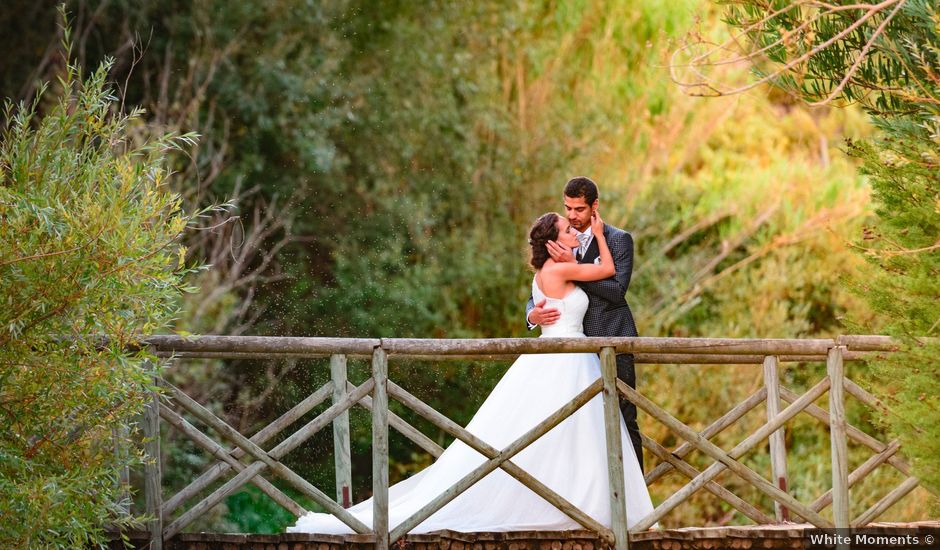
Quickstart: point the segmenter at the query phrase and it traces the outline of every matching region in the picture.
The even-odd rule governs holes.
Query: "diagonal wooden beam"
[[[394,428],[400,433],[430,454],[436,459],[444,452],[444,449],[416,428],[394,413],[389,410],[389,425]],[[372,398],[366,395],[358,404],[368,410],[372,411]],[[356,387],[350,383],[347,383],[348,389]]]
[[[847,424],[846,429],[846,433],[847,437],[858,443],[863,445],[878,453],[884,452],[888,445],[869,435],[851,424]],[[830,417],[827,411],[815,405],[810,405],[805,408],[804,412],[815,418],[827,426],[830,426]],[[887,463],[898,469],[901,473],[907,476],[912,476],[910,464],[897,453],[888,459]],[[792,402],[797,399],[797,394],[784,387],[780,387],[781,396],[785,401]],[[940,496],[940,492],[928,486],[923,486],[929,491],[936,495]]]
[[[865,526],[873,521],[901,499],[920,485],[920,480],[912,476],[907,479],[886,495],[852,522],[851,526],[856,528]]]
[[[278,460],[352,406],[374,387],[374,380],[370,378],[339,402],[335,403],[266,454],[269,459]],[[264,459],[253,463],[178,518],[164,530],[164,536],[170,538],[206,511],[220,502],[269,465]],[[321,491],[301,478],[300,483],[295,485],[358,533],[369,533],[370,529]],[[203,407],[177,389],[176,390],[182,397],[180,404],[196,405],[190,412],[199,417]],[[276,469],[276,473],[290,476],[295,474],[285,467]],[[204,421],[208,423],[222,422],[207,411],[208,415]],[[285,477],[293,485],[295,480],[291,477]],[[219,433],[227,431],[224,427],[219,426]],[[250,454],[250,446],[244,450]],[[171,393],[176,389],[170,386]]]
[[[495,458],[500,451],[485,442],[393,382],[389,380],[389,394],[404,405],[410,408],[436,426],[464,443],[488,459]],[[611,545],[614,541],[613,532],[579,509],[533,476],[508,459],[498,466],[531,490],[586,528],[595,531]]]
[[[899,451],[899,441],[896,439],[889,444],[885,450],[872,456],[849,475],[848,480],[849,489],[873,471],[880,465],[886,462]],[[832,492],[831,488],[809,505],[810,507],[818,512],[826,508],[832,501]]]
[[[171,384],[166,385],[174,400],[182,407],[247,453],[256,459],[263,462],[274,471],[286,479],[294,481],[296,485],[305,486],[309,484],[271,456],[262,448],[193,399]]]
[[[250,438],[250,440],[258,445],[262,445],[291,424],[324,401],[330,396],[331,390],[330,385],[324,385]],[[223,461],[218,461],[207,468],[198,478],[182,489],[164,503],[162,510],[164,517],[170,517],[171,513],[191,497],[201,492],[230,470],[231,466]],[[241,449],[236,447],[226,451],[235,459],[241,458],[246,453]]]
[[[194,426],[166,405],[161,402],[160,407],[160,416],[171,425],[176,428],[205,451],[216,458],[223,461],[238,472],[242,471],[246,467],[230,455],[228,451],[207,435]],[[295,515],[300,516],[306,513],[305,509],[262,477],[258,476],[250,481],[280,505]]]
[[[714,481],[709,481],[703,488],[726,502],[759,525],[768,525],[774,523],[774,520],[749,503],[734,494]],[[702,473],[686,462],[680,459],[657,442],[642,434],[643,445],[655,455],[691,480]]]
[[[845,388],[846,392],[873,409],[885,416],[892,414],[890,408],[869,392],[846,377],[845,384]]]
[[[593,398],[603,388],[600,378],[580,393],[571,401],[559,409],[506,447],[495,456],[483,463],[395,528],[390,535],[391,542],[397,540],[430,516],[435,512],[458,496],[471,486],[521,451],[564,420]]]
[[[817,384],[796,402],[790,405],[727,453],[717,446],[621,381],[617,384],[620,392],[629,400],[679,435],[692,443],[699,449],[718,461],[705,470],[682,489],[669,497],[650,514],[633,526],[637,530],[647,530],[662,517],[724,470],[729,469],[769,497],[784,504],[794,512],[818,527],[827,528],[833,524],[786,493],[749,468],[736,460],[776,430],[805,407],[820,397],[829,387],[829,380],[827,376]]]
[[[262,471],[264,463],[256,462],[244,469],[191,508],[186,511],[164,529],[164,537],[169,538],[174,536],[200,516],[236,491]]]
[[[720,417],[700,432],[701,436],[708,440],[733,424],[765,400],[767,395],[767,388],[764,386]],[[646,475],[646,484],[650,485],[664,475],[673,470],[674,466],[668,462],[663,462],[658,465]],[[690,442],[684,442],[669,454],[681,460],[695,448]]]

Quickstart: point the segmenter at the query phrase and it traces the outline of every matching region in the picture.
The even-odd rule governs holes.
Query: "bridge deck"
[[[632,534],[630,538],[630,550],[739,549],[808,549],[805,530],[812,529],[811,524],[791,524],[653,530]],[[470,533],[442,531],[430,534],[410,535],[392,547],[396,550],[598,550],[609,547],[589,531],[572,531],[550,532],[545,531]],[[164,550],[370,550],[372,546],[372,535],[322,535],[300,534],[258,535],[203,533],[182,533],[164,542]],[[940,520],[912,523],[876,523],[864,529],[865,533],[900,536],[913,533],[921,534],[917,549],[940,548],[940,541],[929,544],[924,541],[925,535],[932,535],[935,541],[940,539]],[[148,539],[144,533],[132,533],[133,549],[148,549]],[[110,547],[115,550],[124,548],[119,540],[115,540]],[[891,545],[895,548],[908,548],[901,545]]]

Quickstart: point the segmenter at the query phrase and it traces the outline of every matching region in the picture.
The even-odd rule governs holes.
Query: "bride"
[[[601,376],[599,358],[595,353],[524,354],[513,363],[465,429],[499,450],[505,447],[564,405]],[[514,463],[603,525],[611,527],[608,473],[602,395],[597,396],[511,459]],[[411,534],[445,530],[472,532],[583,529],[580,525],[502,470],[496,469],[411,530]],[[562,314],[558,322],[543,328],[542,337],[583,337],[582,322],[589,298],[573,281],[599,281],[614,275],[614,263],[603,233],[603,223],[598,214],[592,220],[593,234],[600,248],[600,264],[557,262],[550,257],[545,243],[551,240],[574,249],[579,243],[567,219],[553,212],[541,215],[530,230],[531,264],[535,271],[532,291],[535,301],[545,299]],[[389,529],[393,529],[486,460],[483,456],[459,440],[450,445],[430,467],[389,488]],[[622,418],[620,422],[627,516],[631,526],[654,509]],[[326,513],[308,513],[287,531],[326,534],[348,534],[354,532],[338,519]],[[347,510],[366,525],[372,525],[373,504],[371,498]]]

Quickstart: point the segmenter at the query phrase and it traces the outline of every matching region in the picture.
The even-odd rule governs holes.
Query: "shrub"
[[[193,144],[194,135],[165,135],[157,139],[134,140],[140,110],[124,114],[106,82],[110,64],[106,62],[84,81],[79,68],[67,62],[63,77],[56,83],[54,97],[45,85],[31,104],[5,104],[0,159],[0,526],[0,548],[74,548],[104,544],[106,524],[122,525],[133,521],[126,513],[118,471],[143,459],[138,452],[115,453],[114,427],[133,426],[146,401],[151,378],[145,367],[147,353],[127,351],[140,337],[163,330],[175,316],[185,274],[194,268],[186,267],[179,238],[193,218],[180,211],[180,198],[167,189],[165,159],[172,150]]]

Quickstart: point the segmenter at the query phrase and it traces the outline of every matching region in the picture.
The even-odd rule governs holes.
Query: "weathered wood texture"
[[[615,537],[615,550],[629,550],[628,521],[626,510],[626,496],[624,492],[625,482],[623,464],[623,444],[621,430],[621,416],[619,408],[619,395],[616,384],[617,380],[616,355],[613,348],[607,346],[601,350],[600,358],[603,381],[603,407],[609,483],[609,494],[613,532]]]
[[[389,544],[389,506],[388,452],[389,448],[388,417],[388,365],[385,351],[377,347],[374,352],[372,364],[373,387],[372,398],[373,406],[372,410],[373,464],[373,533],[375,537],[375,550],[388,550]]]
[[[757,354],[727,354],[677,353],[633,353],[636,364],[681,364],[700,365],[723,364],[747,364],[762,365],[765,356]],[[169,350],[156,352],[157,357],[220,359],[246,359],[269,360],[274,355],[281,357],[314,359],[332,357],[331,353],[291,352],[233,352],[207,351],[173,351]],[[431,361],[435,362],[464,360],[511,362],[517,359],[521,353],[478,353],[450,354],[446,355],[414,353],[397,353],[388,357],[390,362],[401,361]],[[781,363],[825,362],[826,354],[785,354],[776,356]],[[849,351],[844,354],[844,362],[867,360],[884,354],[867,351]],[[371,359],[371,354],[346,354],[347,358],[364,359]],[[538,353],[549,353],[545,349]],[[570,348],[561,351],[572,351]]]
[[[830,382],[829,396],[832,476],[832,496],[833,522],[837,528],[846,528],[850,527],[849,504],[848,459],[846,432],[847,424],[846,419],[844,393],[844,367],[842,359],[842,355],[845,350],[844,346],[835,346],[829,350],[829,357],[827,361],[827,371]]]
[[[122,515],[128,515],[130,512],[131,496],[130,477],[130,469],[128,465],[128,461],[130,453],[130,447],[134,444],[130,439],[130,431],[128,425],[122,423],[112,427],[112,438],[114,445],[114,453],[116,462],[125,464],[119,468],[116,481],[119,493],[119,501],[117,505]]]
[[[312,435],[324,427],[342,412],[346,410],[372,389],[374,383],[371,378],[348,394],[344,400],[333,405],[292,435],[284,440],[267,453],[268,460],[258,460],[229,480],[215,491],[172,522],[164,531],[164,537],[171,537],[206,511],[220,502],[242,486],[272,463],[291,451]],[[322,506],[359,533],[370,532],[369,528],[363,524],[321,491],[302,480],[298,487]],[[247,445],[238,445],[248,454],[257,453],[257,446],[251,443]],[[287,475],[289,481],[294,481],[293,473],[285,468],[280,470]],[[189,404],[192,400],[180,392],[181,400]],[[244,443],[243,437],[236,437],[235,444]],[[190,412],[197,414],[201,406],[195,406]],[[207,422],[215,423],[210,418],[206,417]],[[222,432],[228,432],[223,426]]]
[[[389,386],[390,395],[419,414],[433,424],[475,450],[488,459],[494,459],[499,455],[499,451],[415,397],[396,384],[390,381]],[[597,533],[605,540],[612,543],[614,539],[613,532],[577,508],[575,506],[509,460],[505,460],[498,466],[527,487],[583,526]]]
[[[350,508],[352,501],[351,449],[350,437],[349,412],[344,410],[333,422],[334,458],[334,465],[337,502],[345,508]],[[334,404],[342,401],[347,392],[347,365],[346,356],[338,354],[332,356],[330,362],[332,389],[332,398]]]
[[[178,414],[161,403],[160,416],[172,426],[177,429],[204,450],[214,457],[226,463],[237,472],[243,471],[246,466],[231,456],[225,449]],[[250,481],[276,502],[289,511],[298,516],[304,514],[306,510],[263,478],[259,476],[251,479]]]
[[[324,386],[293,407],[273,422],[250,438],[252,442],[260,446],[318,405],[327,399],[331,391],[330,386]],[[221,476],[230,470],[231,466],[226,462],[217,462],[206,470],[203,474],[175,495],[166,501],[163,510],[164,517],[168,517],[177,508],[189,499],[200,493]],[[246,453],[237,447],[226,451],[235,459],[239,459]]]
[[[581,352],[599,352],[602,347],[612,346],[619,353],[691,354],[704,355],[759,355],[758,365],[766,355],[825,357],[831,347],[842,344],[850,351],[892,351],[897,347],[889,338],[878,336],[842,336],[836,339],[768,339],[688,338],[634,337],[458,339],[412,339],[392,338],[378,339],[295,337],[219,336],[214,335],[187,337],[169,336],[151,336],[143,341],[158,353],[178,352],[183,353],[256,353],[260,359],[276,354],[289,354],[318,357],[340,354],[356,356],[370,356],[375,348],[380,347],[390,356],[403,354],[421,356],[488,355],[510,355],[524,353]]]
[[[475,483],[520,452],[537,439],[556,426],[586,403],[602,390],[602,381],[598,380],[573,398],[570,402],[559,409],[506,447],[495,456],[483,463],[418,511],[395,528],[392,533],[391,539],[396,540],[408,532]]]
[[[639,408],[668,427],[677,434],[717,461],[683,488],[666,499],[650,515],[640,520],[633,528],[637,530],[645,530],[650,528],[667,513],[686,500],[696,491],[712,480],[725,469],[729,469],[768,496],[787,505],[791,510],[815,525],[822,527],[831,527],[830,522],[789,495],[746,466],[736,460],[744,454],[825,392],[828,388],[828,379],[824,379],[799,399],[727,453],[631,388],[621,381],[617,381],[620,392]]]
[[[769,448],[771,463],[772,480],[783,491],[788,491],[788,481],[786,459],[785,434],[784,426],[769,435]],[[778,357],[769,355],[764,361],[764,379],[767,392],[766,407],[768,421],[772,420],[781,411],[781,405],[779,388]],[[789,520],[789,511],[780,502],[774,501],[776,521],[780,522]]]
[[[749,503],[741,499],[723,487],[713,481],[709,481],[704,487],[708,491],[728,503],[757,524],[774,524],[774,520]],[[656,442],[641,434],[644,447],[651,451],[654,455],[673,467],[688,478],[693,479],[700,475],[700,471],[680,459]]]
[[[444,449],[413,426],[409,424],[393,412],[389,410],[388,417],[390,426],[431,455],[432,457],[437,458],[443,453]],[[372,399],[368,396],[364,396],[358,404],[372,412]],[[350,384],[347,385],[351,388],[355,387]],[[392,383],[390,380],[390,388]]]
[[[734,407],[699,433],[708,440],[733,424],[765,400],[767,393],[766,388],[762,388]],[[664,463],[657,466],[646,475],[646,482],[648,486],[673,469],[671,464]],[[684,442],[675,450],[670,453],[678,459],[682,459],[696,448],[692,443]]]
[[[152,517],[148,522],[150,549],[155,550],[162,550],[163,531],[162,500],[162,481],[159,413],[160,405],[160,395],[154,390],[144,412],[143,427],[144,445],[147,458],[144,468],[144,488],[146,513]],[[148,362],[145,366],[151,371],[155,370],[155,366]]]
[[[355,544],[387,550],[390,545],[434,547],[430,540],[404,534],[495,469],[501,468],[587,529],[593,542],[580,544],[624,549],[629,545],[640,549],[649,541],[657,548],[670,548],[671,540],[637,537],[697,491],[704,488],[759,524],[785,520],[789,511],[819,527],[867,525],[920,484],[894,442],[886,445],[845,422],[845,394],[850,395],[884,415],[886,406],[846,377],[844,362],[875,353],[889,353],[896,345],[889,338],[874,336],[844,336],[833,339],[612,338],[541,338],[460,340],[230,337],[214,336],[190,338],[163,336],[146,340],[158,354],[252,358],[331,356],[331,381],[249,439],[176,388],[168,387],[173,400],[152,410],[218,460],[194,482],[163,504],[148,491],[148,505],[163,519],[228,472],[235,475],[161,530],[172,541],[185,541],[190,535],[176,535],[197,517],[249,482],[297,516],[305,510],[261,476],[266,469],[286,480],[359,533],[349,537],[303,539],[307,535],[283,535],[276,544],[319,541],[318,550]],[[389,360],[511,359],[523,353],[599,352],[603,377],[506,448],[495,450],[388,379]],[[613,528],[603,526],[514,464],[510,459],[587,402],[603,390]],[[702,430],[694,430],[638,392],[614,378],[616,352],[633,352],[638,362],[697,364],[762,364],[765,385]],[[393,427],[435,458],[443,451],[436,442],[387,409],[390,395],[439,428],[481,453],[487,460],[397,527],[388,525],[388,428]],[[623,498],[622,442],[619,427],[618,392],[686,441],[672,451],[644,436],[642,444],[662,462],[646,475],[648,485],[673,470],[689,478],[691,482],[661,503],[651,514],[634,524],[638,533],[628,534]],[[807,507],[787,493],[785,424],[802,411],[830,427],[834,486]],[[357,404],[372,411],[374,525],[366,526],[343,509],[351,501],[348,409]],[[279,459],[331,422],[336,453],[336,501],[289,469]],[[908,478],[851,522],[848,516],[848,490],[884,463],[898,469]],[[779,364],[804,361],[826,362],[828,375],[800,397],[779,384]],[[726,452],[710,440],[762,403],[766,404],[767,422]],[[774,518],[721,486],[715,479],[726,468],[774,501]],[[267,452],[261,446],[332,395],[333,405]],[[772,479],[768,480],[739,461],[768,438]],[[346,357],[371,357],[373,375],[358,387],[346,381]],[[869,447],[875,454],[849,474],[845,458],[847,438]],[[234,445],[228,449],[198,429],[171,408],[173,402]],[[717,461],[701,472],[683,460],[694,449]],[[144,428],[159,433],[156,414],[145,421]],[[829,391],[829,412],[813,403]],[[155,521],[148,536],[157,545],[160,531]],[[434,537],[445,549],[462,543]],[[818,513],[831,504],[834,522]],[[710,538],[685,537],[708,545]],[[160,478],[151,468],[148,480]],[[485,544],[498,546],[496,538]]]

